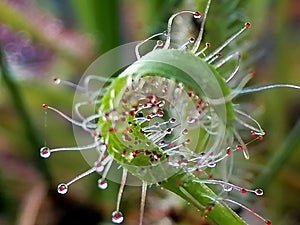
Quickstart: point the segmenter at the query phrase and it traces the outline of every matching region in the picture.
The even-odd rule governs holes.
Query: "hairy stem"
[[[217,199],[218,197],[207,185],[198,183],[192,181],[192,178],[184,173],[179,173],[162,182],[161,186],[166,189],[180,196],[184,199],[192,204],[196,207],[208,217],[214,224],[219,225],[245,225],[246,223],[234,212],[225,204],[220,201],[214,201],[211,199]],[[211,206],[210,210],[207,210],[209,206]]]

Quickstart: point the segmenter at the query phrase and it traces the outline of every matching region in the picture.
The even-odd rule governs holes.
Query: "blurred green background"
[[[68,194],[63,196],[56,193],[56,184],[66,181],[86,170],[88,166],[79,153],[58,153],[46,161],[39,157],[39,149],[46,142],[48,146],[71,146],[76,145],[71,126],[52,112],[45,113],[41,106],[44,103],[55,106],[65,112],[71,112],[73,93],[71,89],[58,87],[52,84],[52,78],[57,76],[77,83],[85,70],[94,59],[110,49],[129,42],[144,39],[153,33],[165,30],[168,17],[181,9],[202,10],[206,0],[118,0],[89,0],[85,1],[73,0],[1,0],[0,5],[0,34],[1,58],[0,95],[0,225],[18,224],[23,225],[111,224],[110,216],[115,206],[118,185],[111,183],[107,191],[98,190],[97,183],[98,176],[94,174],[73,185]],[[264,188],[266,194],[262,198],[250,200],[247,204],[271,220],[277,225],[291,225],[300,224],[300,92],[296,90],[277,89],[255,94],[238,99],[251,104],[252,114],[261,124],[267,134],[263,142],[250,146],[251,160],[240,166],[250,170],[238,179],[250,180],[254,187],[259,186]],[[247,60],[257,72],[250,85],[277,83],[300,84],[300,2],[296,0],[285,1],[273,0],[214,0],[208,18],[205,39],[216,46],[240,28],[244,21],[250,21],[253,26],[244,42],[251,44],[250,53]],[[144,224],[209,224],[194,208],[172,195],[154,187],[148,193]],[[126,224],[136,224],[139,216],[139,188],[127,187],[125,191],[121,206],[126,217]]]

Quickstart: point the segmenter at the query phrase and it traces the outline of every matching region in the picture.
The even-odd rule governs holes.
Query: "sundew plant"
[[[99,173],[98,185],[100,189],[109,189],[107,179],[120,182],[119,192],[116,198],[116,207],[112,215],[112,223],[126,223],[126,216],[122,212],[122,194],[127,183],[133,185],[141,185],[140,219],[138,223],[143,225],[143,219],[147,188],[153,185],[159,186],[176,194],[200,209],[199,218],[206,217],[216,224],[229,225],[239,225],[246,224],[227,204],[238,206],[261,220],[261,224],[271,225],[271,221],[230,197],[231,192],[250,195],[263,196],[263,190],[259,188],[249,189],[230,181],[234,163],[234,154],[242,154],[245,159],[249,159],[248,146],[254,142],[263,140],[265,132],[258,122],[248,113],[243,110],[242,103],[238,104],[232,102],[236,97],[275,88],[300,88],[296,85],[284,84],[276,84],[244,88],[255,73],[242,68],[241,57],[242,50],[238,48],[227,54],[222,55],[223,50],[236,41],[245,32],[251,28],[251,24],[247,22],[220,46],[203,42],[205,23],[209,18],[210,0],[208,0],[204,12],[183,10],[174,14],[170,17],[165,31],[155,34],[143,41],[125,45],[115,49],[96,60],[87,71],[78,85],[55,77],[53,83],[66,85],[76,88],[76,93],[72,118],[54,107],[44,104],[42,108],[54,111],[74,125],[74,131],[81,145],[77,147],[65,147],[53,148],[45,146],[40,149],[40,155],[44,158],[49,158],[52,153],[63,151],[80,151],[91,166],[89,170],[69,181],[58,185],[57,190],[60,194],[66,194],[72,183],[94,172]],[[195,20],[199,25],[197,35],[185,39],[180,36],[180,29],[176,28],[177,21],[186,19]],[[224,73],[222,67],[231,67],[230,73]]]

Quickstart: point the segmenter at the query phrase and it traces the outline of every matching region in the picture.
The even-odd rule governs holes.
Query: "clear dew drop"
[[[58,193],[62,194],[66,194],[68,191],[68,186],[66,184],[62,183],[63,184],[59,184],[57,188]]]
[[[61,80],[58,78],[57,77],[53,78],[54,85],[55,84],[60,84]]]
[[[162,47],[164,43],[163,41],[159,40],[157,42],[157,46]]]
[[[169,36],[169,32],[168,31],[164,31],[163,34],[166,38],[167,37]]]
[[[103,143],[98,147],[101,152],[102,150],[102,152],[107,150],[108,147],[107,146],[105,143]]]
[[[194,16],[195,19],[197,19],[201,18],[201,16],[200,12],[194,12],[193,16]]]
[[[100,162],[95,162],[94,167],[95,165],[96,171],[96,172],[101,173],[104,169],[104,167],[102,163]]]
[[[188,133],[188,129],[184,129],[182,132],[183,135],[187,135]]]
[[[112,214],[112,222],[115,223],[119,224],[123,222],[124,218],[122,213],[119,211],[114,211]]]
[[[103,190],[106,189],[107,189],[108,185],[108,184],[105,180],[100,178],[98,181],[98,187]]]
[[[263,194],[263,190],[261,189],[257,189],[254,191],[257,196],[262,196]]]
[[[191,37],[189,40],[189,43],[192,44],[195,42],[195,38]]]
[[[225,192],[229,192],[233,190],[233,187],[229,185],[225,185],[224,184],[223,189]]]
[[[40,150],[40,156],[44,158],[49,158],[51,154],[50,149],[47,147],[42,147]]]

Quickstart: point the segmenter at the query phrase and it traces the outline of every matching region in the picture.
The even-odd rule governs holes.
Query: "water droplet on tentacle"
[[[256,195],[261,196],[263,195],[263,190],[261,189],[256,189],[254,192]]]
[[[103,190],[107,189],[108,185],[108,184],[105,180],[100,178],[98,181],[98,187]]]
[[[225,185],[224,187],[223,185],[223,190],[227,192],[229,192],[233,190],[233,187],[229,185]]]
[[[68,192],[68,188],[67,184],[61,183],[63,184],[59,184],[57,188],[58,193],[62,194],[66,194]]]
[[[42,147],[40,150],[40,156],[44,158],[49,158],[51,154],[51,152],[49,148],[47,147]]]
[[[119,211],[114,211],[112,214],[112,222],[115,223],[119,224],[123,222],[124,218],[122,213]]]
[[[94,167],[95,165],[96,171],[96,172],[100,173],[103,172],[104,168],[104,165],[100,162],[95,162]]]
[[[200,12],[194,12],[193,16],[194,16],[195,19],[197,19],[201,18],[201,16]]]
[[[53,78],[54,85],[55,84],[60,84],[61,80],[58,78],[57,77]]]

